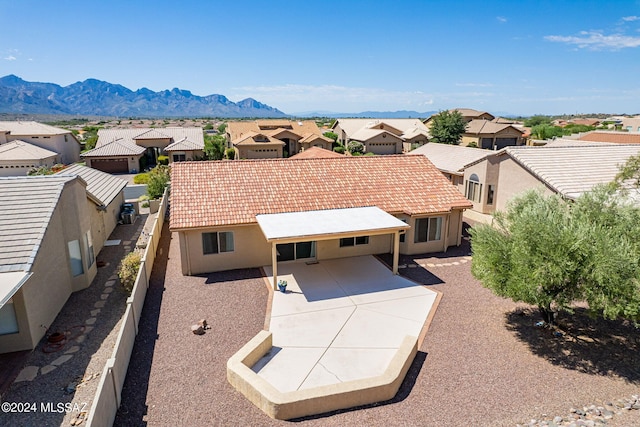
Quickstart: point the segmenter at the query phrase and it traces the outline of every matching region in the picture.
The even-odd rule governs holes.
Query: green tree
[[[565,131],[561,127],[548,124],[539,124],[532,127],[531,132],[532,138],[542,140],[551,139],[555,137],[560,137],[565,135]]]
[[[226,129],[227,125],[226,123],[223,123],[219,125],[217,129],[219,134],[221,135],[225,134]]]
[[[230,160],[234,160],[235,158],[236,153],[234,148],[229,148],[225,150],[225,158],[229,159]]]
[[[457,145],[460,144],[462,136],[466,129],[467,124],[460,112],[456,110],[450,111],[445,110],[440,112],[432,118],[432,122],[430,130],[430,141],[438,143]]]
[[[347,144],[347,151],[353,155],[360,155],[364,154],[365,148],[364,144],[362,142],[356,141],[349,141]]]
[[[226,142],[225,137],[221,135],[205,135],[205,142],[204,149],[205,155],[207,160],[220,160],[224,157],[224,153]]]
[[[480,225],[471,230],[473,253],[472,274],[497,295],[537,306],[544,321],[554,325],[557,311],[571,312],[574,302],[586,301],[592,314],[611,319],[620,317],[638,321],[640,317],[640,210],[619,200],[615,186],[609,184],[582,196],[574,203],[567,202],[557,195],[544,196],[539,192],[532,191],[512,201],[505,212],[495,214],[494,226]]]
[[[547,124],[550,125],[552,120],[551,117],[542,115],[534,115],[524,121],[524,126],[528,127],[532,127],[543,124]]]
[[[118,274],[120,281],[123,286],[129,293],[133,290],[141,262],[141,255],[137,252],[134,251],[129,253],[123,258],[119,267]]]
[[[163,165],[158,165],[149,172],[148,180],[147,185],[147,193],[150,199],[156,199],[161,198],[167,185],[170,180],[170,167]]]

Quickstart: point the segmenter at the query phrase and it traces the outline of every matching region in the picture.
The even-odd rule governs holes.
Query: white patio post
[[[399,254],[399,239],[400,233],[398,229],[394,234],[394,239],[393,260],[393,274],[396,275],[398,274]]]
[[[272,242],[272,259],[273,281],[273,287],[274,291],[278,290],[277,283],[277,254],[276,241]]]

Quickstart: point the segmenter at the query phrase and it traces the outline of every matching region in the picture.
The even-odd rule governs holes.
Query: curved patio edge
[[[230,384],[255,405],[272,418],[286,420],[390,400],[396,395],[417,353],[417,337],[406,335],[384,373],[379,376],[289,392],[280,392],[250,368],[272,349],[272,332],[262,330],[227,361],[227,378]]]

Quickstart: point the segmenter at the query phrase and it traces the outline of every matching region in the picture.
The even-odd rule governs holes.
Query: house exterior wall
[[[33,274],[14,297],[14,306],[18,320],[19,333],[0,336],[0,347],[3,352],[26,350],[34,348],[52,323],[72,292],[87,288],[97,273],[96,261],[89,267],[84,242],[84,234],[90,230],[91,221],[86,202],[86,191],[83,184],[76,180],[66,184],[47,228],[31,270]],[[75,277],[72,276],[67,242],[78,240],[82,252],[83,273]]]
[[[283,148],[280,144],[276,146],[272,145],[266,146],[258,146],[254,147],[244,146],[236,147],[238,159],[253,159],[276,158],[283,158]]]
[[[185,161],[191,161],[204,158],[204,151],[202,150],[191,150],[189,151],[172,151],[168,152],[169,163],[173,163],[174,162],[173,157],[175,155],[184,155],[185,157]]]
[[[136,145],[147,148],[152,147],[164,149],[166,147],[172,142],[171,139],[167,138],[163,138],[161,139],[141,139],[135,140]]]
[[[272,246],[265,238],[258,224],[251,225],[220,227],[206,229],[183,231],[178,232],[181,257],[182,274],[187,275],[193,275],[242,268],[252,268],[270,265],[272,261]],[[410,217],[405,215],[397,215],[398,218],[408,223],[412,227],[406,232],[405,241],[399,244],[400,254],[414,254],[445,251],[449,247],[456,246],[461,243],[462,222],[462,210],[455,210],[450,213],[439,215],[434,215],[442,218],[441,238],[437,241],[425,242],[414,242],[416,219],[421,218],[429,218],[434,216]],[[393,234],[383,234],[381,235],[369,235],[369,244],[340,247],[340,239],[318,240],[316,244],[316,259],[321,260],[392,252]],[[234,232],[234,252],[203,255],[202,234],[208,232]]]
[[[301,142],[299,143],[301,150],[305,150],[310,148],[313,147],[317,147],[325,149],[331,151],[332,149],[332,142],[328,142],[321,139],[319,139],[314,141],[308,142]]]
[[[0,161],[0,176],[25,176],[33,169],[44,166],[49,168],[58,163],[58,156],[53,156],[47,159],[33,160],[5,161]]]
[[[525,192],[532,189],[542,189],[544,195],[550,195],[555,193],[533,175],[526,170],[509,156],[502,156],[499,166],[500,171],[496,195],[496,210],[500,211],[504,211],[511,200]]]
[[[95,255],[97,256],[103,247],[105,242],[116,227],[121,206],[124,202],[124,193],[120,192],[116,198],[107,206],[105,210],[100,209],[93,201],[87,198],[87,207],[90,213],[91,221],[91,233],[93,241]]]
[[[522,137],[522,133],[512,127],[508,127],[499,132],[495,133],[487,134],[463,134],[462,138],[461,145],[466,146],[473,142],[478,146],[476,147],[482,148],[482,138],[488,138],[494,140],[504,138],[516,138],[516,145],[521,145],[524,143],[524,139]]]
[[[403,152],[407,153],[411,151],[416,147],[416,148],[425,144],[428,143],[427,137],[422,135],[419,135],[411,139],[407,140],[406,140],[402,143],[403,147]]]
[[[496,155],[491,155],[476,164],[470,166],[465,169],[464,176],[461,182],[457,186],[461,193],[470,200],[474,204],[472,210],[485,214],[493,213],[496,210],[499,176],[501,172],[499,160]],[[479,191],[479,196],[474,200],[469,199],[467,192],[467,188],[470,178],[474,174],[477,176],[481,187]],[[490,205],[488,198],[489,196],[490,186],[493,186],[493,201]]]
[[[389,134],[383,134],[372,138],[364,142],[365,146],[365,152],[371,152],[378,155],[389,154],[401,154],[403,149],[403,142],[401,138],[394,137]]]
[[[140,159],[142,155],[136,156],[129,156],[125,158],[127,158],[129,173],[138,173],[140,168]],[[94,159],[98,160],[120,159],[126,156],[113,156],[111,157],[97,157]],[[93,167],[92,164],[93,158],[87,157],[85,159],[87,167]]]
[[[64,164],[69,164],[78,162],[80,159],[81,146],[72,134],[68,133],[69,134],[53,135],[8,135],[8,141],[21,140],[28,142],[39,147],[53,151],[60,155],[60,161]]]

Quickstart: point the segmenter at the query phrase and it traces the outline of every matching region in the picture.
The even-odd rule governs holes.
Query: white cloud
[[[250,86],[233,88],[228,98],[239,100],[244,98],[251,97],[288,113],[318,110],[328,110],[336,112],[359,112],[369,110],[410,110],[424,107],[433,104],[433,95],[418,90],[414,91],[397,91],[377,88],[349,87],[334,85],[311,85],[286,84],[271,86]]]
[[[625,16],[627,17],[622,17],[622,20],[627,22],[631,22],[640,20],[640,16]]]
[[[15,61],[17,58],[15,56],[11,55],[8,56],[3,58],[5,60],[11,61]]]
[[[501,23],[505,23],[509,20],[505,17],[501,16],[497,16],[496,19]]]
[[[491,87],[494,85],[490,83],[455,83],[455,86],[460,87]]]
[[[620,34],[606,35],[596,31],[581,31],[578,36],[560,36],[552,35],[543,37],[548,41],[566,43],[571,45],[575,45],[579,48],[585,48],[593,50],[619,50],[625,48],[633,48],[640,47],[640,37],[633,37]]]

